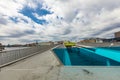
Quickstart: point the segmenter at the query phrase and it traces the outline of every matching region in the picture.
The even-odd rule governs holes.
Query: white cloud
[[[110,1],[106,0],[107,1],[99,0],[91,0],[83,1],[85,0],[76,1],[70,0],[72,1],[65,2],[57,1],[55,5],[50,5],[50,1],[48,0],[46,0],[46,1],[51,8],[52,6],[53,12],[54,10],[56,15],[61,15],[61,13],[64,18],[67,23],[68,21],[69,26],[73,26],[71,27],[67,27],[69,28],[67,29],[72,28],[72,32],[67,36],[69,36],[73,37],[71,36],[77,35],[81,37],[93,37],[89,35],[92,35],[90,34],[97,33],[99,30],[103,30],[105,28],[109,28],[109,26],[115,23],[119,23],[120,22],[119,20],[120,16],[119,13],[120,7],[119,3],[120,1],[118,0],[112,1],[114,0],[108,0]],[[113,33],[120,30],[119,25],[116,30],[110,30],[113,31],[111,35],[113,35]],[[103,37],[105,35],[107,38],[107,35],[106,35],[101,31],[101,36],[97,35],[100,37]],[[62,36],[64,36],[63,34]]]
[[[115,36],[112,34],[117,31],[120,31],[120,14],[119,16],[120,10],[120,0],[76,0],[8,0],[4,0],[0,1],[0,19],[7,21],[4,24],[3,21],[0,21],[0,36],[6,36],[12,34],[17,34],[17,32],[20,32],[21,33],[27,30],[31,30],[35,31],[35,33],[26,35],[27,36],[21,36],[20,39],[16,38],[8,37],[10,39],[3,40],[1,39],[0,41],[4,43],[13,43],[21,43],[29,41],[30,38],[31,40],[32,41],[37,40],[46,41],[53,40],[76,39],[90,37],[111,37]],[[27,5],[28,6],[31,8],[35,9],[41,6],[37,4],[42,4],[42,9],[45,9],[53,13],[41,16],[34,12],[33,14],[36,18],[41,20],[42,19],[46,20],[49,23],[47,24],[41,25],[36,23],[31,19],[28,17],[18,12]],[[17,23],[15,23],[8,18],[11,17],[20,17],[18,18],[19,22]],[[28,23],[24,22],[25,19]],[[7,6],[6,4],[7,2]]]

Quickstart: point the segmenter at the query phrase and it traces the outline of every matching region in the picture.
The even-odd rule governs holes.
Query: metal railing
[[[8,51],[4,51],[0,52],[0,67],[7,65],[13,62],[17,62],[16,61],[24,58],[32,55],[36,54],[41,53],[57,45],[43,45],[45,46],[40,46],[28,48],[15,50]],[[37,52],[38,52],[39,53],[37,53]]]

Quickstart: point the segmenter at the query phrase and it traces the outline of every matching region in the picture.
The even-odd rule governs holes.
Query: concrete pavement
[[[46,79],[48,80],[47,78],[49,78],[49,80],[52,80],[53,80],[54,77],[54,80],[56,80],[57,78],[56,74],[57,75],[59,70],[58,66],[60,65],[56,58],[55,58],[53,54],[50,50],[45,52],[44,53],[38,54],[29,58],[23,60],[14,64],[7,66],[3,68],[1,68],[0,76],[0,80],[46,80]],[[53,77],[48,77],[50,76],[55,76]]]

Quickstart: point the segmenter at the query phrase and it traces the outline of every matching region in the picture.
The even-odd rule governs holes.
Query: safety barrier
[[[41,53],[57,45],[44,45],[40,46],[34,47],[22,49],[8,51],[4,51],[0,52],[0,67],[2,67],[9,64],[17,61],[27,57],[31,56],[35,54]]]

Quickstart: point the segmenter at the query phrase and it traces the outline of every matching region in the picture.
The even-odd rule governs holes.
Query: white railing
[[[0,52],[0,67],[3,67],[4,66],[12,63],[22,59],[33,55],[36,54],[41,53],[57,45],[46,45],[44,46],[40,46],[28,48],[15,50],[8,51],[4,51]]]

